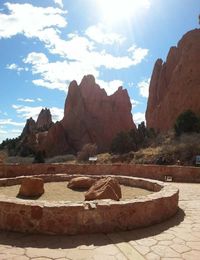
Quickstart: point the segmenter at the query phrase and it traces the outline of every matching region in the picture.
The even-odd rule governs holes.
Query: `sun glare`
[[[130,20],[133,16],[138,15],[138,13],[142,12],[142,9],[148,9],[150,5],[150,4],[149,0],[97,0],[97,7],[99,11],[101,18],[106,22],[111,24],[115,24],[119,22],[124,22],[122,21]]]

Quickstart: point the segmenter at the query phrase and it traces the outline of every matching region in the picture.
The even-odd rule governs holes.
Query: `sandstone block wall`
[[[200,182],[200,168],[196,167],[170,166],[144,165],[124,164],[114,164],[110,165],[106,164],[99,164],[95,165],[85,164],[74,165],[70,164],[37,164],[23,165],[21,164],[13,165],[0,165],[0,178],[20,176],[21,175],[28,176],[28,175],[51,174],[65,173],[68,174],[79,174],[83,175],[87,174],[92,175],[118,175],[131,176],[145,178],[154,179],[164,181],[166,176],[172,176],[174,182]]]

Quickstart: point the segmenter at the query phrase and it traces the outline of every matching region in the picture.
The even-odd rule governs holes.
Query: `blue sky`
[[[156,59],[161,58],[165,60],[170,47],[177,44],[181,37],[188,31],[198,27],[198,16],[200,12],[200,0],[71,0],[46,0],[42,1],[18,0],[6,1],[0,0],[0,7],[0,118],[0,142],[6,138],[16,137],[20,134],[27,118],[31,117],[36,118],[43,106],[51,109],[54,121],[62,119],[63,109],[69,83],[74,79],[79,83],[85,74],[93,74],[98,84],[107,91],[109,95],[115,92],[121,84],[127,89],[133,106],[133,119],[137,123],[143,120],[147,102],[149,81]]]

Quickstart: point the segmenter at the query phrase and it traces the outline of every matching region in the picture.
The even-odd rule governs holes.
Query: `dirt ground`
[[[40,197],[36,200],[55,201],[84,201],[84,192],[86,191],[75,191],[68,188],[67,187],[68,182],[52,182],[50,183],[45,183],[44,187],[45,191],[45,193]],[[142,196],[150,194],[151,192],[147,190],[139,188],[134,187],[130,187],[122,185],[119,186],[121,186],[122,194],[122,200],[129,199],[133,198],[137,196]],[[12,186],[4,187],[0,187],[0,195],[4,195],[8,197],[12,197],[12,198],[17,196],[20,186],[21,185],[14,185]]]

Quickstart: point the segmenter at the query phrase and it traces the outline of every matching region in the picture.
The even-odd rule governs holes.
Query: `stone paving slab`
[[[200,260],[200,184],[181,184],[171,183],[180,189],[180,195],[179,210],[176,216],[169,220],[161,224],[146,228],[112,234],[99,234],[71,236],[57,236],[37,235],[23,234],[11,232],[0,232],[0,260],[33,260],[44,260],[55,259],[62,260],[66,259],[73,260],[129,260],[140,260],[144,259],[151,260],[176,260],[180,259],[189,260]]]

